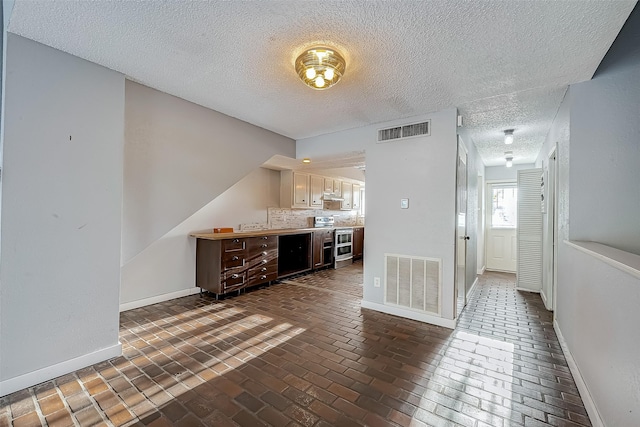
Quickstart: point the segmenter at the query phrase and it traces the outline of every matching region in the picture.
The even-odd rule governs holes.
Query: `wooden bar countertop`
[[[285,235],[302,234],[320,230],[325,230],[330,227],[318,228],[309,227],[311,228],[280,229],[259,230],[242,232],[212,233],[191,233],[190,236],[201,239],[212,240],[221,240],[237,238],[256,237],[274,235]],[[330,229],[353,228],[362,228],[365,226],[339,226],[335,227],[331,227]]]

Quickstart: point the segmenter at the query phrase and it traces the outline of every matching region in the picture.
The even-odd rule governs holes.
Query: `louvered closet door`
[[[517,244],[518,248],[517,261],[517,273],[516,288],[536,292],[540,292],[542,285],[542,223],[541,200],[541,181],[542,169],[519,170],[517,182],[518,188]]]

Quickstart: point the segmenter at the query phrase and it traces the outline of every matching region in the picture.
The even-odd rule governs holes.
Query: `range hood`
[[[344,201],[344,198],[338,196],[334,193],[330,193],[326,192],[324,193],[323,194],[323,200],[326,201]]]

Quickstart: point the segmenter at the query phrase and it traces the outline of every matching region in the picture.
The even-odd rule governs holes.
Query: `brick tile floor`
[[[485,273],[454,331],[360,308],[362,274],[360,262],[351,267],[292,278],[280,284],[219,301],[207,295],[186,297],[121,313],[120,337],[124,355],[0,398],[0,426],[130,426],[364,426],[591,426],[552,327],[552,315],[543,308],[539,295],[515,292],[513,274]]]

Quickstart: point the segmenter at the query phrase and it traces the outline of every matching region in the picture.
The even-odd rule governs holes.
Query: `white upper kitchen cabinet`
[[[342,181],[337,179],[334,179],[333,182],[333,192],[334,196],[339,197],[343,196],[342,195]]]
[[[280,200],[281,208],[310,208],[310,175],[289,170],[281,171]]]
[[[324,192],[327,193],[333,193],[334,191],[334,179],[332,178],[324,178]]]
[[[310,175],[310,206],[322,208],[323,206],[323,202],[324,184],[325,178],[321,176],[314,175]]]
[[[343,181],[341,186],[342,192],[342,196],[343,200],[341,203],[341,210],[351,210],[353,209],[352,205],[353,201],[353,184],[349,182],[345,182]]]
[[[352,205],[351,209],[354,210],[358,210],[360,209],[361,199],[360,197],[361,193],[361,185],[359,184],[355,184],[355,182],[352,186]]]

